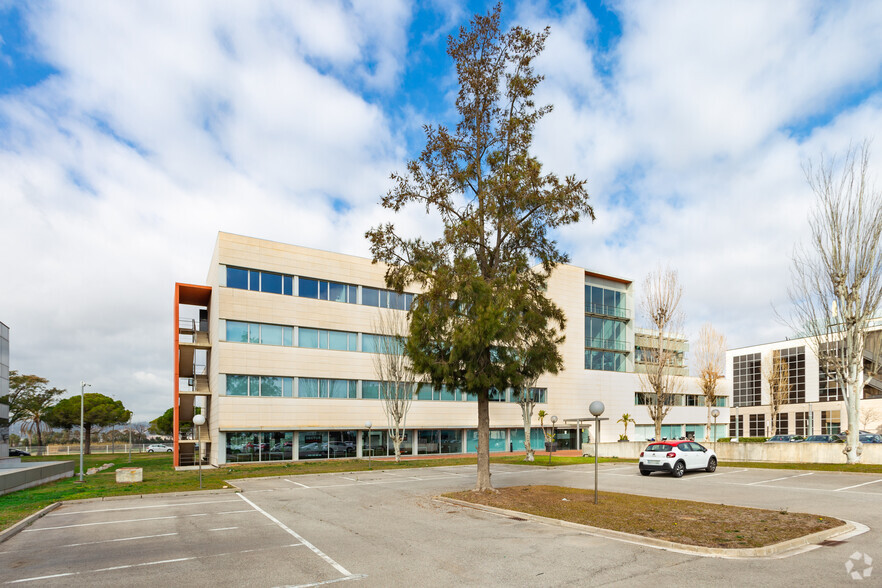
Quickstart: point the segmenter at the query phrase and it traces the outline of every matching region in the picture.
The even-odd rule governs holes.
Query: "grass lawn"
[[[175,471],[172,466],[172,454],[145,453],[132,455],[132,464],[128,463],[128,454],[102,454],[84,456],[85,469],[112,462],[114,466],[96,474],[86,476],[83,484],[78,483],[78,465],[74,477],[0,496],[0,531],[54,502],[90,498],[199,490],[198,471]],[[230,465],[219,468],[203,467],[203,489],[221,489],[229,479],[255,477],[363,471],[368,469],[368,461],[353,459],[303,462],[280,462]],[[398,465],[393,461],[372,461],[373,469],[402,469],[457,465],[476,465],[475,456],[401,461]],[[114,471],[119,467],[143,467],[143,482],[139,484],[116,484]],[[586,463],[588,458],[574,457],[552,457],[552,466]],[[516,455],[491,458],[492,463],[524,464],[523,455]],[[45,461],[66,461],[68,456],[24,457],[22,462]],[[532,465],[547,466],[547,458],[538,457]],[[71,456],[70,459],[78,463],[78,456]],[[619,461],[614,459],[603,459],[600,461]]]
[[[481,493],[470,491],[450,493],[445,496],[465,501],[659,539],[691,545],[718,548],[749,548],[769,545],[841,525],[842,521],[810,514],[781,512],[671,499],[605,492],[599,492],[599,505],[594,505],[594,491],[589,490],[551,486],[518,486],[499,489],[496,493]]]
[[[882,465],[876,464],[833,464],[811,463],[776,463],[754,462],[721,462],[717,465],[724,467],[778,469],[791,470],[825,471],[853,473],[867,473],[882,474]]]

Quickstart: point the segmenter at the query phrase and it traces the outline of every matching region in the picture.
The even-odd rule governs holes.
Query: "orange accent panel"
[[[628,285],[632,284],[632,281],[621,278],[606,275],[588,271],[585,271],[585,275],[587,276],[599,278]]]

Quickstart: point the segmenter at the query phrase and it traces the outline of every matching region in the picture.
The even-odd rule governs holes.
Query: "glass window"
[[[403,294],[399,294],[395,292],[389,291],[389,307],[393,309],[401,310],[405,310],[405,298]]]
[[[349,392],[350,388],[348,380],[343,380],[333,379],[328,381],[328,397],[333,398],[349,398]],[[353,393],[352,397],[354,397],[354,388]]]
[[[283,378],[283,396],[289,398],[293,396],[293,378],[289,378],[285,377],[287,378]]]
[[[328,282],[320,281],[319,284],[319,299],[324,300],[328,300]]]
[[[315,398],[319,397],[319,380],[314,378],[299,378],[298,383],[298,397],[305,398]]]
[[[260,390],[261,396],[278,397],[282,397],[282,377],[268,377],[264,376],[260,378],[261,389]]]
[[[349,285],[348,288],[348,293],[347,302],[354,304],[357,302],[357,286]]]
[[[362,381],[362,398],[371,399],[380,399],[380,382],[376,381]]]
[[[264,292],[280,294],[282,293],[282,275],[273,273],[263,272],[261,274],[261,291]]]
[[[438,430],[420,430],[418,433],[418,454],[435,454],[440,452],[440,438]]]
[[[226,323],[226,340],[236,342],[248,342],[248,323],[227,320]]]
[[[260,343],[260,325],[253,323],[249,323],[249,343]]]
[[[349,333],[336,331],[328,331],[328,348],[332,350],[349,350]]]
[[[458,453],[462,453],[462,436],[460,430],[441,430],[439,435],[440,441],[440,453],[447,454]]]
[[[379,296],[380,290],[375,288],[362,287],[362,304],[370,306],[379,306]]]
[[[261,338],[261,343],[269,345],[283,345],[283,327],[276,325],[267,325],[265,324],[260,326]]]
[[[319,291],[318,288],[318,280],[300,277],[298,280],[298,295],[301,297],[314,298],[318,298]]]
[[[248,270],[239,268],[227,267],[227,287],[248,290]]]
[[[319,331],[315,329],[301,327],[299,328],[298,341],[299,347],[310,348],[319,348]]]
[[[259,396],[260,392],[259,377],[255,376],[249,376],[249,396]]]
[[[288,346],[292,346],[293,342],[293,327],[283,327],[283,345]]]
[[[329,300],[339,302],[346,302],[347,293],[347,289],[346,285],[332,282],[329,285]]]
[[[249,289],[253,291],[258,291],[259,289],[260,277],[260,273],[256,271],[250,271],[250,282]]]
[[[355,457],[357,449],[356,443],[358,434],[354,431],[328,431],[329,447],[329,457],[334,458]]]
[[[379,306],[383,308],[388,308],[388,291],[384,290],[380,290],[379,295]]]
[[[283,294],[288,295],[292,295],[293,291],[293,280],[291,276],[285,275],[283,278]]]
[[[319,459],[328,457],[328,433],[324,431],[303,431],[299,433],[299,444],[298,455],[299,459]]]
[[[458,400],[456,390],[452,389],[448,389],[448,386],[443,386],[440,391],[440,400],[445,401],[454,401]]]
[[[421,384],[418,389],[417,400],[433,400],[433,390],[431,384]]]
[[[378,345],[378,336],[370,334],[362,334],[362,352],[368,352],[375,353],[379,352]]]
[[[414,295],[412,294],[405,294],[405,310],[409,311],[411,308],[413,303]]]
[[[226,375],[226,381],[227,395],[236,396],[248,396],[248,376]]]

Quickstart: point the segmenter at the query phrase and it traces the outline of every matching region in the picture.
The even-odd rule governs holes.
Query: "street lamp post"
[[[555,448],[556,442],[555,429],[555,425],[558,419],[556,415],[551,416],[552,428],[552,440],[549,449],[550,449],[549,454],[549,465],[551,464],[551,460],[553,452]]]
[[[128,463],[131,463],[132,436],[132,414],[130,414],[129,424],[128,431],[129,440],[128,447]]]
[[[714,408],[711,413],[714,420],[713,440],[714,443],[716,443],[717,433],[717,419],[721,412],[716,408]]]
[[[86,386],[92,387],[91,385],[81,380],[81,395],[80,428],[80,464],[79,482],[84,482],[84,460],[83,456],[84,452],[84,390]]]
[[[200,428],[205,422],[205,418],[203,414],[198,414],[193,417],[193,423],[197,429],[196,437],[199,450],[198,460],[199,474],[199,486],[202,490],[202,472],[201,461],[202,463],[201,452],[202,448],[201,443],[201,439]]]
[[[600,401],[594,401],[590,404],[589,409],[590,413],[594,416],[595,424],[595,450],[594,454],[595,470],[595,487],[594,504],[598,504],[598,445],[600,433],[600,417],[603,413],[605,409],[604,404]]]
[[[370,440],[371,435],[372,421],[365,421],[365,427],[367,428],[368,448],[368,458],[369,470],[373,469],[371,468],[371,455],[372,451],[371,442],[371,438]]]
[[[739,412],[739,407],[737,404],[734,406],[735,410],[735,433],[734,438],[731,440],[738,443],[741,431],[741,426]]]

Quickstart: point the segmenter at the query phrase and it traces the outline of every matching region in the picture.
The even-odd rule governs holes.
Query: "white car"
[[[717,458],[714,452],[693,441],[681,440],[673,441],[651,442],[640,455],[638,466],[641,474],[647,477],[651,472],[660,471],[670,473],[675,477],[680,478],[687,470],[704,470],[708,472],[714,472],[717,466]]]
[[[147,452],[172,452],[174,448],[161,444],[152,444],[147,447]]]

